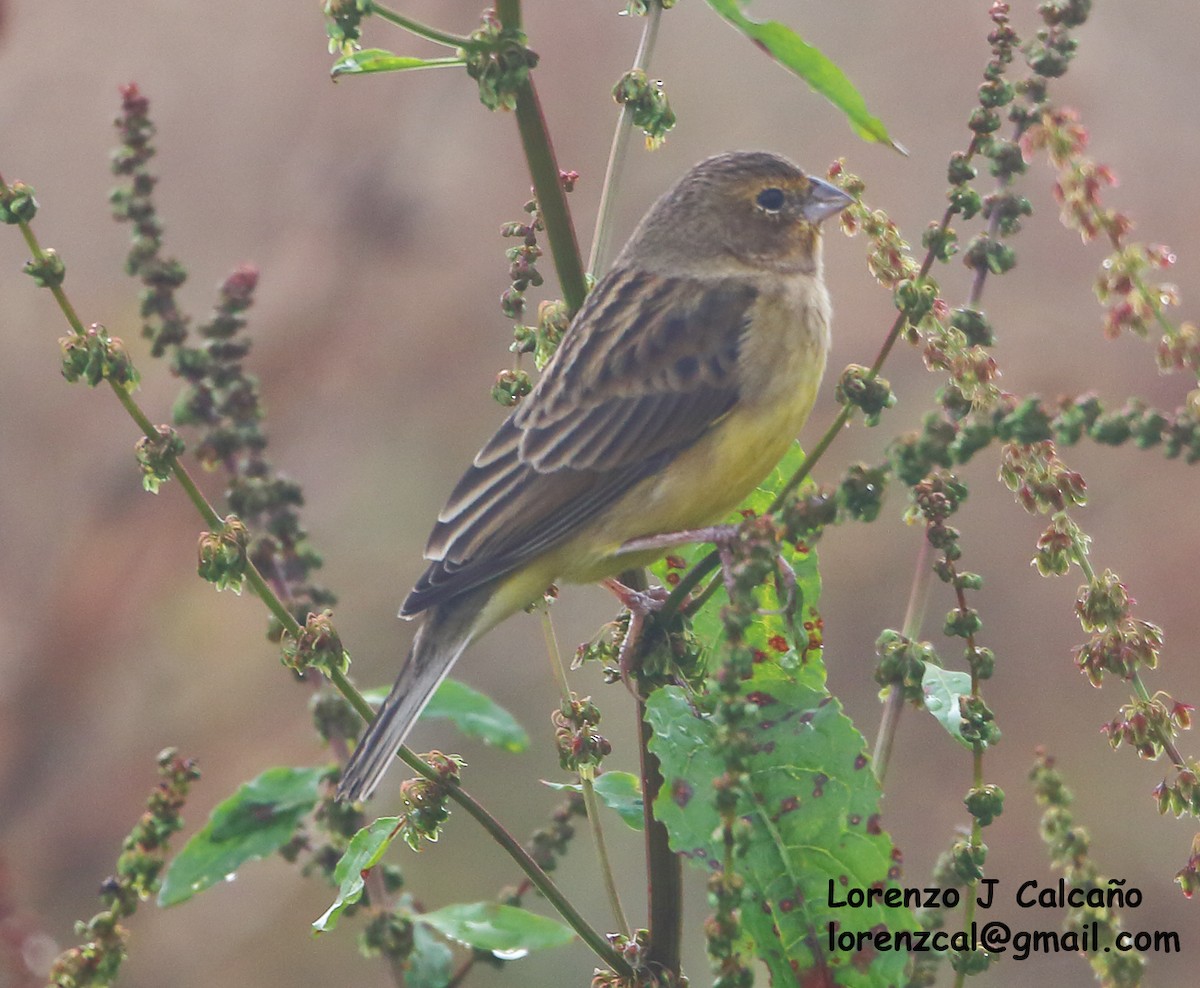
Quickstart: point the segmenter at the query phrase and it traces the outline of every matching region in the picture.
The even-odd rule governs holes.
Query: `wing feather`
[[[738,401],[736,366],[740,344],[757,296],[756,288],[738,280],[701,281],[617,270],[600,282],[580,312],[533,390],[484,447],[453,491],[432,533],[425,554],[432,562],[407,599],[401,612],[409,616],[491,580],[566,540],[610,507],[625,492],[693,444]]]

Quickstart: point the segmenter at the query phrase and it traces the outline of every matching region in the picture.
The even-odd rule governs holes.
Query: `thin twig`
[[[918,553],[908,602],[902,628],[902,635],[910,641],[918,638],[926,606],[932,568],[929,563],[930,544],[927,538],[922,537]],[[882,715],[873,755],[874,774],[881,785],[885,778],[900,718],[904,705],[904,690],[901,684],[893,684],[889,688]]]
[[[588,765],[579,767],[578,774],[587,817],[605,890],[618,930],[627,938],[630,934],[630,929],[616,885],[610,856],[608,851],[594,786],[594,766]],[[572,700],[560,649],[548,606],[542,608],[543,629],[552,668],[561,691],[564,704],[569,706]]]
[[[374,1],[371,6],[371,12],[417,36],[447,47],[469,49],[476,46],[470,38],[432,28],[412,18],[394,11]]]
[[[629,103],[624,103],[621,107],[610,150],[598,211],[596,226],[587,269],[595,276],[610,265],[609,244],[612,232],[612,218],[624,163],[626,159],[633,128],[632,124],[633,114]],[[660,0],[649,0],[642,35],[632,69],[647,72],[656,40],[663,8]]]

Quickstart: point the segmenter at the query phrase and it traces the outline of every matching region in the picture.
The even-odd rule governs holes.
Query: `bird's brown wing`
[[[658,471],[726,414],[738,399],[736,367],[740,343],[758,293],[752,285],[731,281],[705,282],[615,270],[592,292],[533,391],[480,451],[441,511],[425,552],[431,564],[406,600],[401,613],[410,616],[510,571],[571,537],[641,479]]]

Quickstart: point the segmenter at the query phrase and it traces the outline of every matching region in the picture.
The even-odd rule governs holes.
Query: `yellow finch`
[[[779,461],[809,416],[825,366],[829,337],[830,305],[822,277],[819,224],[851,202],[846,194],[772,153],[734,151],[701,161],[655,203],[578,313],[535,387],[479,452],[438,516],[424,554],[431,563],[403,604],[401,617],[425,616],[393,687],[352,756],[339,789],[340,796],[363,800],[371,794],[421,710],[464,649],[500,621],[536,601],[553,581],[593,582],[656,559],[664,550],[621,551],[629,540],[710,525],[731,511]]]

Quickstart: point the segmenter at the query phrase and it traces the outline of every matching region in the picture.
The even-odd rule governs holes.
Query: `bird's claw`
[[[614,579],[607,579],[602,584],[614,593],[629,613],[629,623],[618,651],[618,668],[621,679],[634,698],[643,698],[634,679],[635,660],[647,616],[661,609],[670,592],[658,585],[644,590],[635,590]]]

